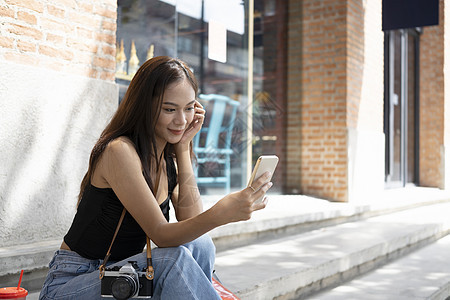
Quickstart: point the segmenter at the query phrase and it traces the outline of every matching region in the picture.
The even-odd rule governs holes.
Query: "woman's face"
[[[194,110],[195,100],[195,94],[194,90],[186,78],[181,81],[172,83],[165,91],[161,111],[156,126],[156,137],[163,147],[167,142],[173,144],[178,143],[181,139],[185,130],[188,128],[189,124],[193,121],[195,109]]]

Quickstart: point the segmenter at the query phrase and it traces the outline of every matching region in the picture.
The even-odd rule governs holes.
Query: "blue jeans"
[[[154,288],[153,299],[221,299],[212,286],[211,279],[215,256],[215,247],[210,237],[206,235],[179,247],[165,248],[156,248],[152,250],[152,259],[155,275],[153,282]],[[98,268],[103,260],[90,260],[82,257],[73,251],[57,250],[49,266],[49,271],[38,299],[101,299],[99,272]],[[146,253],[144,252],[119,262],[108,264],[108,266],[121,266],[130,261],[137,261],[140,270],[146,266]]]

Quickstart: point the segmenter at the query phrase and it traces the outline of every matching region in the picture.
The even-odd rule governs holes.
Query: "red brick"
[[[14,18],[14,10],[6,6],[0,6],[0,16],[5,17]]]
[[[95,15],[82,14],[74,10],[67,15],[69,15],[68,20],[73,24],[78,24],[83,26],[84,27],[90,28],[94,30],[100,29],[100,26],[101,20]]]
[[[288,112],[293,114],[293,118],[287,117],[289,130],[288,138],[288,148],[296,148],[292,145],[299,145],[301,161],[301,166],[292,163],[293,168],[301,169],[301,176],[296,178],[294,173],[287,169],[287,179],[291,178],[296,182],[300,181],[302,191],[311,191],[312,195],[323,196],[329,199],[343,201],[347,199],[346,183],[347,177],[347,121],[354,116],[346,116],[349,110],[357,113],[356,102],[360,99],[348,93],[361,87],[361,81],[358,77],[362,69],[362,51],[363,33],[360,25],[364,20],[364,12],[361,3],[352,3],[350,9],[346,8],[352,0],[325,1],[321,0],[289,0],[289,20],[303,20],[303,26],[296,25],[294,21],[289,23],[288,27],[292,26],[298,30],[288,30],[289,49],[290,53],[289,59],[293,56],[303,58],[289,63],[288,76],[288,95],[294,95],[298,89],[302,98],[288,98]],[[293,121],[298,113],[290,108],[298,105],[299,100],[303,108],[301,112],[301,132],[305,133],[299,141],[289,138],[294,136],[295,130],[289,126],[297,126]],[[322,186],[315,185],[314,181],[308,180],[312,176],[319,179],[321,173],[330,179]],[[338,186],[330,185],[334,178],[344,178]],[[288,159],[294,160],[295,154],[288,152]],[[306,168],[302,165],[312,165],[316,168]],[[300,53],[293,49],[303,49]],[[344,155],[335,155],[341,151]],[[316,153],[313,155],[304,155],[307,153]],[[295,82],[302,82],[301,86]],[[334,129],[329,132],[328,127]],[[345,167],[334,168],[341,165]]]
[[[76,50],[73,60],[73,62],[77,63],[81,63],[87,65],[91,64],[93,61],[93,55],[94,54],[77,51]]]
[[[58,0],[54,2],[60,5],[58,6],[65,7],[67,9],[76,9],[78,8],[77,1],[75,0]]]
[[[108,8],[110,7],[98,6],[96,5],[94,9],[94,13],[97,15],[98,15],[114,20],[117,18],[117,6]],[[116,5],[118,4],[116,3],[115,3]]]
[[[76,33],[78,38],[93,39],[94,35],[94,34],[93,30],[84,28],[82,27],[77,26],[76,29]]]
[[[0,47],[9,51],[3,54],[4,59],[23,64],[36,65],[41,67],[110,81],[114,81],[115,57],[116,12],[117,6],[117,0],[104,0],[100,3],[93,1],[60,0],[47,2],[42,0],[4,0],[0,7],[0,15],[4,18],[5,30],[4,35],[0,37]],[[14,16],[20,23],[13,22]],[[8,24],[7,18],[11,18]]]
[[[105,69],[109,69],[114,70],[115,68],[115,58],[113,59],[104,58],[98,57],[94,57],[94,65]]]
[[[78,3],[78,8],[82,11],[89,13],[92,13],[93,11],[93,4],[91,3],[87,3],[82,2]]]
[[[98,45],[93,42],[89,42],[80,40],[78,39],[68,38],[66,43],[69,48],[76,50],[85,51],[91,53],[97,53],[98,51]]]
[[[50,33],[47,33],[46,40],[55,44],[63,44],[64,40],[64,38],[63,36]]]
[[[0,47],[7,48],[13,48],[14,39],[12,38],[1,36],[0,37]]]
[[[39,53],[47,56],[59,58],[66,60],[72,60],[74,56],[74,55],[72,51],[56,48],[44,45],[40,45],[39,48]]]
[[[99,41],[112,45],[115,45],[116,41],[115,31],[113,34],[99,33],[96,34],[96,40]]]
[[[116,56],[116,48],[115,46],[103,45],[101,46],[102,50],[102,53],[106,55],[110,55],[114,57]]]
[[[420,174],[419,183],[423,186],[438,187],[443,188],[445,176],[442,171],[445,159],[443,151],[445,134],[444,129],[445,115],[444,117],[445,106],[445,95],[444,70],[443,66],[444,58],[444,7],[447,3],[442,0],[440,0],[439,26],[425,27],[420,38],[420,92],[420,119],[420,131],[419,135],[420,145],[419,166]]]
[[[38,61],[35,56],[26,54],[24,54],[17,52],[12,52],[14,53],[8,52],[10,53],[5,53],[4,56],[5,60],[19,64],[28,65],[37,65]]]
[[[17,47],[20,51],[25,52],[36,52],[36,44],[34,43],[27,42],[22,40],[18,40],[17,43]]]
[[[35,15],[27,13],[27,12],[22,11],[18,11],[17,14],[17,19],[25,22],[31,25],[36,25],[37,23],[37,19]]]
[[[64,19],[66,11],[65,9],[51,5],[47,5],[47,10],[49,14],[55,17],[62,19]]]
[[[4,0],[6,4],[13,5],[21,7],[30,9],[40,13],[43,13],[44,9],[44,5],[39,1],[35,0]]]
[[[17,24],[10,24],[9,32],[10,32],[19,36],[26,36],[34,38],[36,40],[40,40],[43,38],[43,34],[40,30],[30,27]]]
[[[116,22],[110,22],[103,20],[102,23],[102,29],[105,30],[114,31],[114,33],[117,29],[116,26]]]
[[[59,31],[63,33],[70,34],[74,31],[74,26],[63,21],[53,19],[44,17],[42,17],[41,22],[41,27],[45,30],[52,31]]]

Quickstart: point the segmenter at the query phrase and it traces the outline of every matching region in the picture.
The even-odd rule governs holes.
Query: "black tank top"
[[[64,240],[71,250],[88,259],[103,259],[110,245],[120,217],[123,210],[122,204],[111,188],[99,188],[89,184],[85,189],[72,224],[69,230],[65,236]],[[119,261],[142,252],[146,242],[146,237],[145,233],[131,215],[127,211],[111,250],[110,261]],[[177,183],[175,167],[171,157],[167,162],[168,185],[169,193],[168,198],[159,206],[167,220],[169,220],[169,204],[173,190]]]

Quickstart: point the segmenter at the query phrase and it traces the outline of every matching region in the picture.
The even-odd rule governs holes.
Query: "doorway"
[[[386,187],[403,187],[409,184],[416,184],[418,180],[419,168],[419,54],[419,29],[402,29],[385,31],[385,86],[384,127],[386,152],[385,165],[385,177]]]

